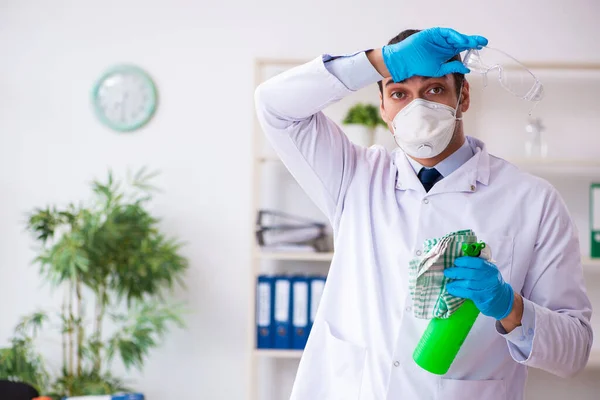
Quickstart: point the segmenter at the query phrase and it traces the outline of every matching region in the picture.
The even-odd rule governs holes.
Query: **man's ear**
[[[461,97],[460,105],[460,109],[462,113],[466,112],[469,109],[470,105],[470,87],[469,82],[465,79],[464,78]]]

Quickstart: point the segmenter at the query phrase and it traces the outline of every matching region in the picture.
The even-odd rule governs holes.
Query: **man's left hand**
[[[482,258],[476,257],[460,257],[455,260],[455,266],[444,271],[445,276],[454,280],[447,284],[447,290],[451,295],[472,300],[480,311],[485,315],[500,320],[506,319],[513,309],[514,292],[511,286],[503,280],[501,273],[495,265]]]

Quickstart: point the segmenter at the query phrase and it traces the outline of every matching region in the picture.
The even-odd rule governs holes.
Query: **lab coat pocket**
[[[506,384],[504,380],[468,380],[446,379],[441,379],[437,399],[442,400],[506,400],[507,396]]]
[[[331,326],[325,321],[326,333],[326,344],[323,350],[323,370],[324,374],[322,382],[327,382],[328,387],[326,400],[357,400],[359,399],[366,356],[366,350],[364,347],[351,343],[340,338],[331,328]]]

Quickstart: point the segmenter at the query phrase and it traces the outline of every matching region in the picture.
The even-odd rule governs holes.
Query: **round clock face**
[[[142,69],[131,66],[120,66],[110,70],[100,78],[93,91],[93,101],[96,114],[101,121],[113,129],[120,131],[129,131],[139,128],[147,123],[155,112],[157,98],[155,85],[150,77]]]

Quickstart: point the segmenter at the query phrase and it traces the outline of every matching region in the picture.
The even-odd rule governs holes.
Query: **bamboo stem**
[[[96,339],[97,343],[101,343],[102,335],[102,324],[104,316],[105,308],[105,297],[106,295],[104,286],[100,286],[97,296],[96,308],[95,331],[94,335]],[[95,372],[100,373],[101,365],[101,359],[100,348],[97,348],[96,351],[94,363],[94,368]]]
[[[74,343],[73,342],[73,288],[73,283],[71,280],[69,287],[69,292],[68,309],[69,313],[68,318],[69,316],[68,323],[68,338],[69,356],[68,371],[69,375],[73,375],[74,358],[73,347]]]
[[[92,337],[94,342],[93,353],[93,357],[94,363],[93,365],[94,371],[98,371],[98,367],[99,349],[97,348],[97,344],[100,340],[99,336],[100,322],[99,324],[100,304],[101,300],[100,293],[100,288],[96,293],[95,305],[94,310],[94,319],[93,332]]]
[[[80,376],[82,371],[82,358],[83,338],[84,334],[83,330],[82,311],[82,306],[81,283],[79,279],[76,282],[77,311],[77,348],[76,354],[77,360],[77,375]]]
[[[62,364],[64,370],[67,364],[67,339],[66,337],[67,331],[63,326],[63,331],[61,335],[62,347]],[[68,286],[64,291],[64,295],[62,305],[62,315],[64,319],[66,316],[68,297]]]

